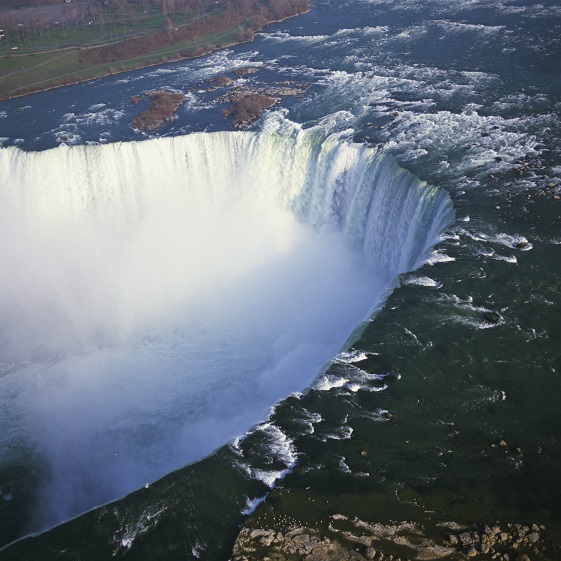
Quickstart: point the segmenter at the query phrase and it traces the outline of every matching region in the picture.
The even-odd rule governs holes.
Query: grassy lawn
[[[17,46],[17,51],[28,53],[75,46],[89,46],[127,38],[162,29],[166,26],[168,19],[159,12],[145,14],[138,8],[135,12],[125,17],[119,14],[110,12],[105,14],[104,20],[87,19],[73,26],[56,26],[50,27],[33,36],[22,36],[17,32],[7,33],[6,39],[0,42],[0,56],[13,54],[12,48]],[[172,25],[179,26],[197,19],[205,14],[213,13],[219,10],[211,3],[196,9],[183,12],[177,12],[169,16]],[[0,60],[0,72],[3,67]]]
[[[80,49],[64,51],[62,57],[60,51],[42,54],[19,55],[0,59],[0,73],[10,69],[14,73],[0,75],[0,98],[6,98],[23,89],[32,88],[36,90],[45,89],[54,85],[48,83],[63,78],[76,82],[154,64],[178,55],[181,50],[203,48],[211,45],[218,47],[233,43],[239,32],[239,25],[233,25],[223,31],[199,37],[192,41],[183,41],[166,48],[133,58],[113,63],[100,65],[90,65],[80,62]]]
[[[39,59],[40,55],[30,55],[21,57],[18,64],[26,63],[28,66],[23,70],[6,75],[0,76],[0,96],[5,97],[19,89],[37,82],[48,81],[58,78],[62,75],[70,72],[79,71],[83,66],[79,61],[79,52],[75,50],[63,58],[59,58],[61,53],[56,53],[49,59],[47,55],[44,55],[48,63],[43,66],[37,66],[35,61]],[[3,68],[3,61],[0,61],[0,68]]]
[[[17,71],[24,69],[28,69],[37,65],[41,64],[58,57],[66,53],[66,51],[57,51],[59,52],[35,53],[27,55],[23,55],[17,54],[0,57],[0,74],[4,74],[8,72]]]
[[[32,37],[13,32],[0,42],[0,100],[14,96],[55,86],[55,81],[63,79],[74,82],[127,70],[164,61],[164,59],[181,58],[178,53],[186,49],[205,48],[209,45],[220,46],[234,42],[236,36],[239,32],[239,25],[234,25],[217,33],[179,42],[148,54],[110,64],[96,65],[81,62],[81,49],[101,45],[115,44],[123,40],[161,30],[167,25],[181,26],[205,15],[216,14],[223,9],[214,2],[208,2],[199,8],[171,14],[168,19],[160,12],[144,13],[140,6],[125,15],[109,10],[104,13],[104,21],[87,18],[73,26],[53,26]]]

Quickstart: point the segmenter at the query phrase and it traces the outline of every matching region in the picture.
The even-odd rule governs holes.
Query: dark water
[[[352,346],[364,356],[341,356],[311,390],[279,402],[266,424],[209,457],[111,505],[95,510],[51,531],[3,550],[0,559],[71,558],[227,559],[242,513],[268,492],[267,482],[290,469],[276,487],[291,490],[294,501],[279,502],[273,492],[270,506],[320,526],[328,514],[339,512],[372,520],[443,519],[471,522],[501,521],[545,524],[550,537],[561,538],[561,496],[559,485],[561,417],[559,413],[561,354],[561,199],[560,158],[561,8],[553,2],[439,1],[381,1],[319,2],[311,13],[271,28],[254,42],[200,59],[127,74],[6,102],[0,106],[0,134],[6,146],[17,144],[27,150],[41,150],[61,143],[97,143],[145,138],[128,126],[136,111],[129,98],[148,89],[167,86],[192,91],[176,122],[162,131],[163,136],[229,129],[202,80],[249,65],[265,65],[249,82],[311,82],[308,98],[283,101],[287,119],[310,126],[322,123],[335,132],[353,128],[357,142],[366,139],[412,172],[451,193],[458,217],[424,267],[403,277],[383,308]],[[0,511],[5,542],[24,530],[33,477],[24,471],[9,475]],[[500,314],[498,324],[485,318],[491,311]],[[398,416],[389,422],[386,410]],[[503,439],[507,446],[491,447]]]

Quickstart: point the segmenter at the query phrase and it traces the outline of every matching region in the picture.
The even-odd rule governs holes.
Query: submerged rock
[[[483,315],[484,320],[490,323],[498,324],[502,319],[502,317],[498,312],[494,311],[489,311],[491,312],[485,312]]]
[[[238,68],[233,70],[234,74],[242,76],[245,75],[253,74],[259,71],[261,67],[257,67],[253,66],[254,67],[246,67]]]

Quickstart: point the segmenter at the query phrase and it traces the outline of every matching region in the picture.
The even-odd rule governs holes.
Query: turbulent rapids
[[[306,387],[364,319],[368,318],[400,273],[419,266],[454,214],[447,194],[429,186],[368,147],[317,129],[304,130],[279,119],[259,133],[223,132],[108,145],[61,147],[36,154],[13,148],[0,149],[0,217],[3,227],[0,251],[3,272],[0,282],[0,420],[1,472],[11,465],[33,466],[42,476],[32,527],[40,529],[127,493],[211,451],[265,417],[269,406],[283,396]]]

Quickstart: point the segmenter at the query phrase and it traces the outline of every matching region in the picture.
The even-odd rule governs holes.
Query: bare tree
[[[7,13],[0,16],[0,26],[8,32],[10,33],[14,33],[18,31],[18,27],[16,17],[11,13]]]
[[[162,0],[162,12],[164,16],[166,16],[172,14],[175,10],[175,0]]]
[[[39,15],[35,15],[33,18],[33,26],[34,32],[35,34],[39,33],[41,44],[43,41],[43,31],[46,27],[46,22],[43,16]]]

